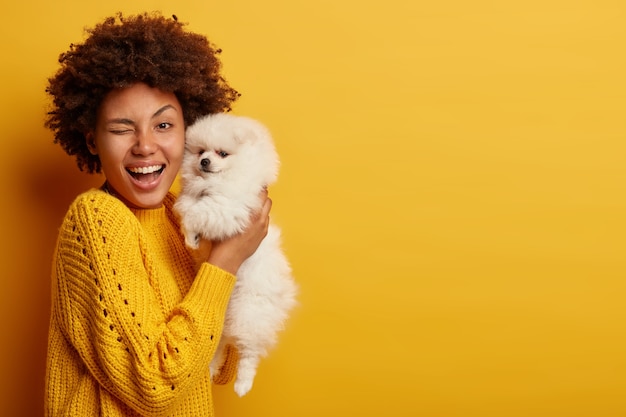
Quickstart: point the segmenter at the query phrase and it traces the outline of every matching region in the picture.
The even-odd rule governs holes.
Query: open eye
[[[220,150],[215,152],[222,158],[224,158],[228,156],[229,154],[227,152]]]

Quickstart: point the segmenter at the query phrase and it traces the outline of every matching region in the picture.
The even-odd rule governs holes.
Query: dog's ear
[[[93,155],[97,155],[98,153],[97,148],[95,142],[95,137],[93,131],[90,131],[85,134],[86,144],[89,150],[89,152]]]
[[[246,142],[254,142],[257,137],[256,131],[249,126],[237,126],[234,130],[233,135],[236,143],[239,144]]]
[[[249,119],[244,117],[240,117],[236,122],[233,130],[236,142],[238,143],[249,142],[251,143],[256,141],[265,134],[264,132],[265,128],[258,122],[252,119]]]

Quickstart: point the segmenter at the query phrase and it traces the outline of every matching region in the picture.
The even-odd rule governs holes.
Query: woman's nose
[[[144,155],[151,154],[155,152],[157,147],[157,143],[153,133],[151,132],[138,132],[136,136],[135,146],[134,144],[133,152],[140,155]]]

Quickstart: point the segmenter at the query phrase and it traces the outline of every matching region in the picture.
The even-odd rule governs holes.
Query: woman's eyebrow
[[[172,105],[169,104],[162,107],[154,113],[153,118],[158,116],[160,115],[164,112],[169,109],[172,109],[176,111],[176,108]]]
[[[134,121],[130,119],[124,118],[115,118],[107,120],[107,124],[119,124],[130,125],[134,125]]]
[[[107,124],[116,124],[133,125],[136,123],[132,120],[127,118],[113,118],[106,121]],[[175,106],[169,104],[162,107],[155,112],[152,117],[153,118],[157,117],[167,110],[170,109],[177,110]]]

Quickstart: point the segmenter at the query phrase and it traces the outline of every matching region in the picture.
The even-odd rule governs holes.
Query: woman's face
[[[106,95],[98,111],[95,131],[87,135],[87,141],[90,151],[99,156],[110,192],[122,200],[127,206],[135,208],[158,208],[174,182],[182,161],[185,144],[185,129],[182,108],[174,93],[167,93],[142,83],[138,83],[126,88],[113,90]]]

